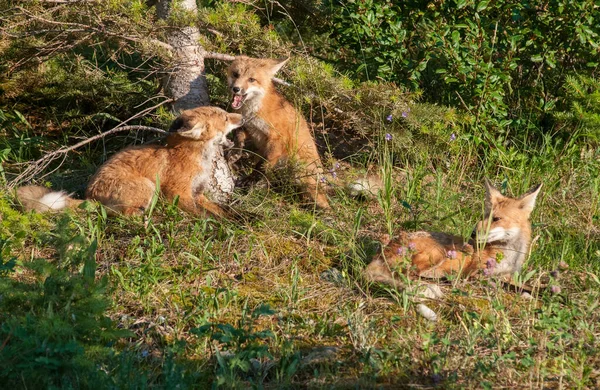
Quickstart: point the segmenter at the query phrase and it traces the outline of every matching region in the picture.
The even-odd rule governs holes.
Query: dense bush
[[[472,114],[475,123],[493,124],[501,128],[511,125],[518,125],[522,114],[532,115],[532,119],[539,121],[558,104],[563,104],[561,89],[567,74],[579,72],[590,75],[598,71],[598,34],[600,30],[600,10],[593,0],[574,2],[563,0],[544,2],[505,0],[492,2],[488,1],[457,0],[434,2],[413,1],[407,2],[390,2],[382,0],[344,1],[333,0],[327,3],[333,12],[330,34],[339,42],[340,61],[357,76],[366,79],[381,79],[421,88],[429,100],[462,107]]]

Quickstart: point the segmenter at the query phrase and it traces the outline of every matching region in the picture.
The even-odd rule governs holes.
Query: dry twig
[[[13,188],[22,183],[30,180],[45,169],[46,169],[51,162],[71,151],[108,135],[113,134],[118,132],[134,130],[150,131],[162,134],[167,134],[167,131],[153,127],[137,125],[131,125],[129,126],[122,126],[114,128],[106,132],[91,137],[71,146],[65,146],[44,156],[38,160],[28,163],[28,167],[12,181],[8,184],[8,188]],[[50,172],[45,175],[51,174]]]

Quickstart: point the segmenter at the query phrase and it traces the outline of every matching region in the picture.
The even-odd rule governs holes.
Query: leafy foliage
[[[557,119],[566,123],[569,127],[579,129],[580,136],[586,139],[593,141],[596,146],[600,138],[600,80],[584,76],[567,76],[565,86],[568,104],[568,110],[556,114]]]
[[[61,256],[53,263],[45,259],[35,259],[22,264],[19,271],[28,275],[27,279],[19,280],[9,277],[5,271],[15,270],[15,260],[1,261],[4,271],[0,278],[0,323],[0,338],[3,342],[0,357],[2,368],[1,379],[4,384],[20,385],[25,382],[28,387],[93,387],[95,383],[108,382],[108,377],[98,364],[109,352],[109,345],[122,337],[131,335],[130,331],[117,329],[105,313],[110,303],[105,297],[107,281],[105,277],[96,282],[96,257],[97,241],[89,241],[82,235],[71,236],[70,218],[66,216],[59,222],[57,232]],[[3,247],[11,246],[11,242],[4,239]]]
[[[327,3],[333,9],[342,9],[340,13],[334,13],[330,30],[341,46],[342,61],[359,76],[370,79],[379,78],[422,88],[426,97],[430,100],[464,108],[471,114],[476,124],[493,125],[502,129],[512,124],[518,128],[523,113],[532,114],[539,121],[558,104],[564,103],[560,87],[565,81],[565,72],[579,71],[590,75],[599,68],[597,62],[600,13],[594,1],[590,0],[578,2],[562,1],[543,3],[510,0],[493,2],[487,1],[456,0],[432,3],[414,2],[395,3],[379,0],[332,2]]]

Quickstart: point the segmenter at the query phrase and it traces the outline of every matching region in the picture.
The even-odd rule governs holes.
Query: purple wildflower
[[[340,167],[339,161],[338,163],[337,161],[334,167],[334,169],[339,169]]]
[[[456,134],[454,133],[452,133],[450,137],[450,142],[455,141],[456,139]]]
[[[401,114],[403,118],[407,118],[408,116],[408,112],[402,112],[402,114]]]
[[[456,259],[457,255],[457,252],[454,250],[451,250],[447,251],[447,257],[451,259]]]
[[[561,287],[558,285],[555,285],[551,286],[551,292],[554,294],[559,294],[561,291]]]
[[[411,251],[415,251],[416,249],[416,244],[414,242],[410,242],[408,245],[408,247]]]
[[[407,248],[405,247],[399,247],[396,252],[397,252],[398,255],[403,256],[407,254]]]
[[[492,275],[496,265],[497,265],[497,263],[496,259],[490,257],[486,262],[486,267],[483,271],[484,275],[488,276]]]
[[[387,116],[386,119],[387,122],[392,122],[393,118],[392,114],[391,114]]]
[[[390,133],[386,133],[385,138],[386,141],[391,141],[392,139],[392,135]]]
[[[322,183],[326,183],[327,181],[327,180],[324,176],[320,178],[320,180]]]
[[[331,174],[334,179],[338,178],[337,177],[337,173],[334,171],[332,171]]]

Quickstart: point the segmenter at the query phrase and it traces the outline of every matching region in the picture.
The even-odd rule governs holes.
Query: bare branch
[[[115,133],[119,132],[135,130],[138,131],[149,131],[161,134],[168,134],[167,131],[153,127],[137,125],[131,125],[129,126],[125,126],[117,127],[105,132],[86,139],[74,145],[67,147],[65,146],[48,154],[37,160],[29,163],[27,168],[10,183],[8,184],[8,188],[13,188],[23,182],[29,181],[39,173],[43,171],[51,162],[63,155],[65,155],[69,152],[87,144]]]
[[[152,131],[164,134],[166,134],[166,131],[153,127],[136,125],[124,126],[127,123],[134,119],[146,114],[154,109],[172,101],[172,99],[167,99],[157,104],[143,110],[122,122],[112,129],[106,132],[94,136],[69,147],[65,146],[55,151],[50,153],[35,161],[26,164],[30,165],[13,180],[8,184],[8,188],[13,188],[22,183],[30,180],[48,167],[48,165],[58,157],[82,146],[111,134],[118,132],[130,130],[141,130]],[[43,176],[43,177],[51,173],[51,172]]]

